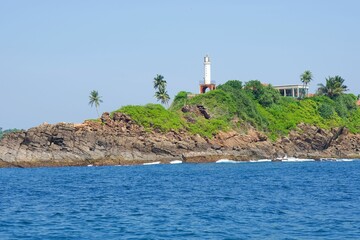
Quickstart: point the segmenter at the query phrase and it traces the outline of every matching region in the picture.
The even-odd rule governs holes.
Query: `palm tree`
[[[308,96],[308,91],[307,86],[312,79],[313,76],[312,75],[311,71],[307,70],[302,74],[301,74],[300,78],[302,83],[303,83],[303,85],[306,90],[306,96]],[[305,92],[304,93],[305,95]]]
[[[164,76],[157,74],[155,78],[154,79],[154,89],[157,89],[161,87],[166,88],[166,81],[164,80]]]
[[[164,76],[157,74],[155,78],[154,79],[154,89],[157,89],[156,93],[155,91],[155,96],[157,99],[157,101],[161,101],[161,103],[166,105],[167,106],[170,99],[170,98],[166,90],[166,87],[167,83],[165,79],[164,81]]]
[[[165,88],[164,87],[160,87],[159,86],[158,91],[155,92],[155,96],[159,102],[160,100],[162,104],[168,105],[168,103],[170,99],[170,98]]]
[[[319,88],[318,87],[317,93],[320,95],[326,95],[331,98],[333,98],[342,94],[346,91],[348,90],[346,85],[343,84],[345,80],[341,77],[340,76],[336,76],[334,77],[330,77],[326,78],[326,84],[318,84]]]
[[[91,105],[91,108],[94,104],[97,112],[98,117],[99,115],[98,108],[100,104],[101,103],[103,102],[101,98],[103,97],[99,96],[98,91],[95,90],[91,91],[89,98],[89,105]]]

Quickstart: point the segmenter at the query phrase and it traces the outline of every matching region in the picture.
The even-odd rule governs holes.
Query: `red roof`
[[[358,99],[356,103],[359,107],[360,105],[360,99],[359,100]]]

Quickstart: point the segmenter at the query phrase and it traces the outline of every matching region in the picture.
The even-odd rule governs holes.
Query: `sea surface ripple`
[[[360,161],[342,162],[271,162],[232,164],[186,164],[112,167],[84,167],[13,169],[0,169],[0,239],[360,239]]]

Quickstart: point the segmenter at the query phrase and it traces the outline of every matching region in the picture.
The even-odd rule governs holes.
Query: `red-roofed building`
[[[360,99],[359,100],[358,99],[356,103],[359,107],[360,105]]]

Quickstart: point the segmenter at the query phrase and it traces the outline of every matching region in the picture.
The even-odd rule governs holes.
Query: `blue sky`
[[[104,101],[100,108],[101,112],[114,110],[126,105],[135,105],[156,102],[152,82],[156,74],[163,74],[168,83],[168,91],[172,98],[179,90],[198,92],[198,83],[203,77],[203,56],[209,54],[212,61],[212,79],[219,84],[231,79],[237,79],[244,82],[255,79],[275,85],[300,83],[299,76],[304,70],[312,70],[314,78],[309,91],[314,92],[318,83],[323,83],[328,76],[341,75],[352,93],[360,94],[360,14],[360,1],[352,0],[281,1],[253,0],[244,1],[178,0],[169,1],[161,0],[105,1],[85,0],[0,0],[0,79],[1,83],[0,106],[1,111],[0,128],[29,128],[45,122],[81,122],[86,119],[96,118],[96,111],[88,105],[88,97],[91,90],[98,90]]]

